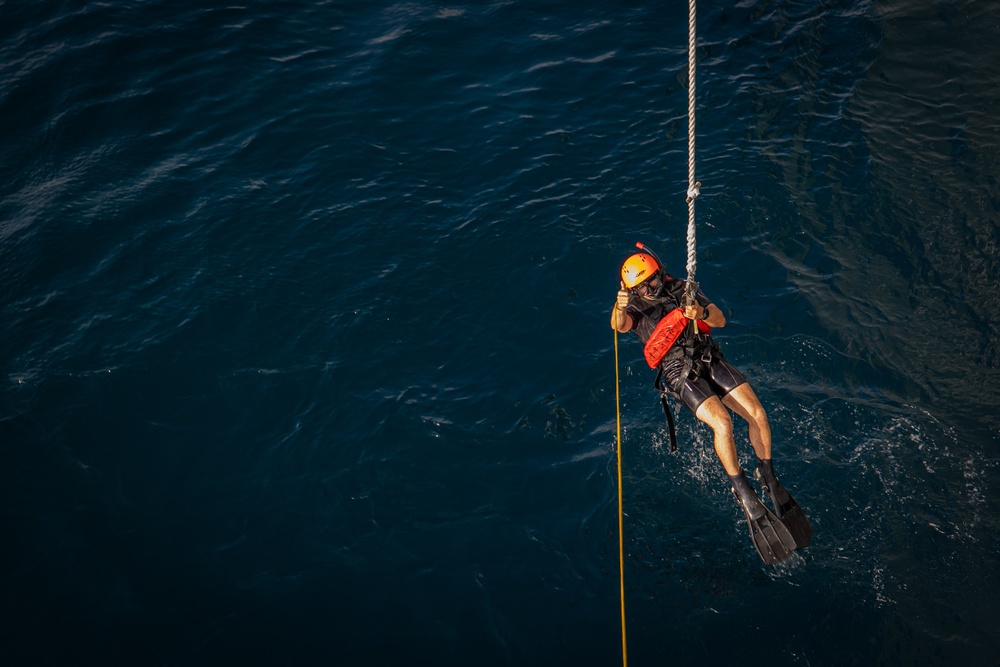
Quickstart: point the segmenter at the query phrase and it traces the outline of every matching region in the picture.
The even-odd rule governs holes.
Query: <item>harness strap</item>
[[[697,369],[700,373],[701,364],[710,364],[715,353],[719,351],[717,344],[706,335],[700,334],[682,341],[680,345],[683,350],[683,365],[679,377],[682,383],[688,379],[692,371]],[[670,440],[670,452],[676,452],[678,448],[675,422],[667,399],[668,395],[679,401],[680,397],[679,393],[670,389],[663,380],[663,367],[662,362],[657,368],[657,373],[654,380],[654,386],[660,393],[660,400],[668,425]]]
[[[663,369],[659,366],[654,382],[654,387],[660,391],[660,397],[661,405],[667,420],[670,439],[670,451],[674,452],[678,451],[676,429],[674,419],[667,398],[668,394],[679,400],[679,395],[668,389],[662,381]]]
[[[662,407],[667,420],[670,438],[670,452],[676,452],[678,448],[675,424],[670,407],[668,403],[666,392],[661,392],[660,398]]]

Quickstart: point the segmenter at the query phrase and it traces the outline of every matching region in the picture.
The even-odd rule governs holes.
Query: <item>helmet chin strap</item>
[[[663,290],[665,286],[661,286],[660,290],[654,295],[647,294],[646,296],[640,298],[649,303],[665,304],[672,303],[671,297],[663,295]]]
[[[654,298],[658,299],[662,296],[667,284],[666,278],[662,269],[657,271],[656,276],[660,281],[660,285],[652,295]]]

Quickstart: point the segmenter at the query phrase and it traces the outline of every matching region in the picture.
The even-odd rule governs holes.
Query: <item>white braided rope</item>
[[[687,193],[688,215],[687,240],[687,291],[688,303],[693,303],[696,267],[695,204],[695,200],[699,194],[700,184],[695,181],[695,131],[696,47],[696,0],[689,0],[688,78],[688,189]]]

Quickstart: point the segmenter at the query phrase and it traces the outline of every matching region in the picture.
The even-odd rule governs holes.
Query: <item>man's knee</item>
[[[730,415],[720,400],[716,397],[710,397],[699,407],[696,413],[696,417],[708,425],[718,434],[731,434],[733,429],[732,422]]]
[[[767,425],[767,417],[766,412],[756,395],[748,383],[743,383],[734,389],[727,398],[727,403],[732,403],[731,407],[745,417],[748,421],[752,421],[762,425]]]
[[[758,426],[763,427],[768,426],[768,418],[766,412],[761,404],[758,400],[754,400],[747,408],[750,419],[755,422]]]

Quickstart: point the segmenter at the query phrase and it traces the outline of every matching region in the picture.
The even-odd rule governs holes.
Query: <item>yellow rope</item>
[[[619,369],[618,348],[618,333],[615,329],[614,338],[616,401],[617,459],[618,530],[619,542],[619,558],[621,621],[622,653],[623,667],[627,667],[627,657],[625,605],[624,570],[623,525],[622,467],[622,450]]]

